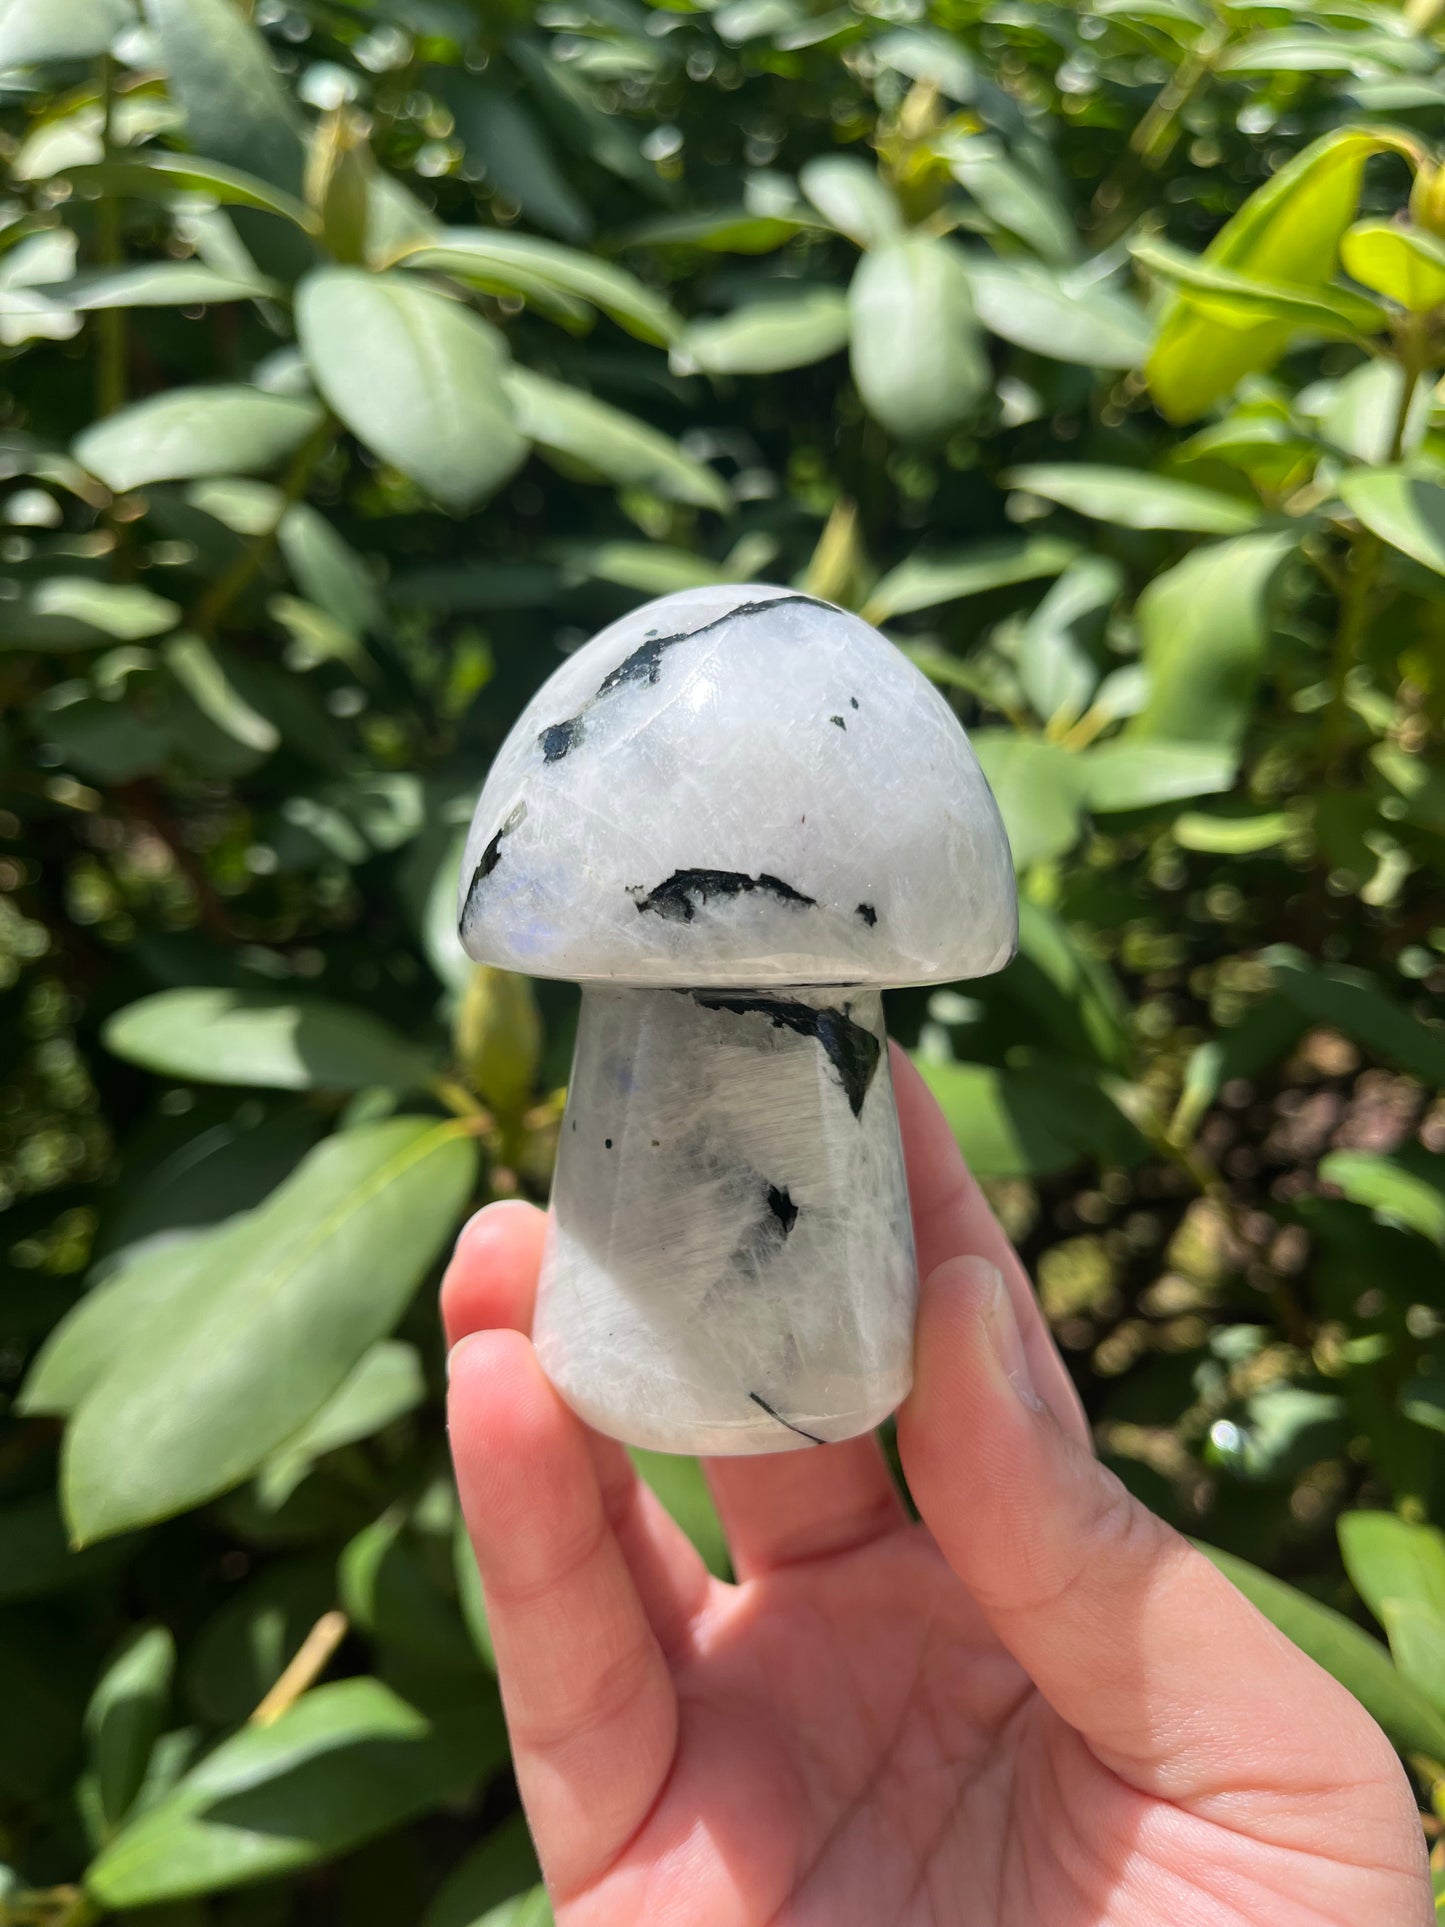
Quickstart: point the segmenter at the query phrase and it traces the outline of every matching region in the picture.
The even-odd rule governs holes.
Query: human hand
[[[716,1581],[614,1442],[587,1431],[549,1386],[527,1338],[545,1218],[523,1203],[492,1205],[465,1229],[442,1291],[451,1359],[450,1426],[460,1492],[485,1589],[519,1785],[561,1927],[1422,1927],[1435,1918],[1415,1802],[1391,1747],[1355,1700],[1280,1634],[1190,1545],[1139,1504],[1093,1456],[1082,1410],[1022,1270],[916,1072],[893,1053],[922,1277],[915,1386],[897,1421],[902,1462],[923,1523],[910,1523],[874,1437],[779,1456],[710,1461],[706,1472],[729,1539],[737,1585]]]

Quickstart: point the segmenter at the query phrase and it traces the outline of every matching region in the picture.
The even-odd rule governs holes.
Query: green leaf
[[[419,1357],[412,1345],[396,1340],[382,1340],[365,1353],[347,1379],[291,1440],[265,1464],[259,1475],[262,1500],[273,1508],[283,1505],[313,1465],[327,1453],[371,1437],[423,1402],[426,1384]]]
[[[1106,963],[1090,955],[1080,938],[1062,917],[1025,897],[1019,902],[1019,952],[997,989],[1004,1000],[1025,1010],[1031,1038],[1046,1033],[1068,1057],[1098,1069],[1124,1071],[1133,1053],[1127,1026],[1127,1006],[1119,985]]]
[[[504,1823],[460,1862],[433,1900],[421,1922],[421,1927],[502,1927],[496,1911],[526,1895],[539,1879],[537,1859],[524,1818],[520,1813]]]
[[[1295,821],[1286,810],[1233,815],[1196,812],[1185,812],[1175,820],[1172,834],[1181,847],[1202,853],[1226,855],[1249,855],[1277,847],[1287,840]]]
[[[558,542],[550,552],[570,581],[600,580],[649,595],[661,595],[688,588],[706,586],[728,579],[725,569],[707,558],[659,544],[607,540]]]
[[[106,54],[115,36],[135,19],[125,0],[11,0],[0,13],[0,72],[50,62],[78,62]]]
[[[1366,528],[1396,549],[1426,567],[1445,575],[1445,487],[1435,480],[1396,466],[1347,471],[1336,484],[1346,506]]]
[[[1153,580],[1141,596],[1136,609],[1142,659],[1150,681],[1145,708],[1127,725],[1129,739],[1166,738],[1176,741],[1238,747],[1248,726],[1271,632],[1273,594],[1282,566],[1298,546],[1298,531],[1284,530],[1247,535],[1199,548]]]
[[[321,413],[312,401],[239,385],[178,388],[155,395],[94,423],[72,445],[76,458],[116,494],[168,479],[264,472],[280,465],[319,423]]]
[[[1325,1182],[1338,1187],[1346,1198],[1371,1210],[1379,1220],[1414,1231],[1445,1249],[1445,1159],[1420,1171],[1382,1154],[1343,1150],[1329,1153],[1319,1164],[1319,1177]]]
[[[1204,262],[1238,275],[1308,292],[1323,289],[1334,274],[1341,236],[1355,217],[1364,165],[1372,154],[1402,148],[1401,138],[1386,130],[1342,129],[1324,135],[1280,168],[1268,183],[1256,190],[1205,251]],[[1156,403],[1169,420],[1180,421],[1199,416],[1250,372],[1268,370],[1288,346],[1297,325],[1288,320],[1227,318],[1202,306],[1188,289],[1181,288],[1165,315],[1145,372]]]
[[[165,1716],[176,1659],[175,1639],[165,1626],[154,1624],[134,1629],[105,1670],[89,1702],[84,1719],[90,1762],[96,1777],[101,1815],[109,1832],[124,1820],[140,1789]]]
[[[1141,239],[1130,244],[1134,259],[1172,287],[1186,291],[1200,314],[1227,325],[1249,327],[1257,323],[1280,323],[1295,331],[1331,338],[1363,338],[1383,330],[1389,323],[1389,313],[1378,303],[1332,281],[1306,288],[1265,280],[1233,270],[1212,259],[1188,254],[1156,239]]]
[[[828,224],[863,248],[880,248],[898,241],[904,232],[898,203],[873,166],[857,157],[846,155],[823,155],[808,160],[799,172],[799,187]]]
[[[27,1377],[19,1403],[21,1411],[60,1416],[71,1414],[102,1377],[136,1328],[180,1299],[197,1278],[209,1271],[222,1247],[223,1228],[208,1236],[182,1235],[167,1244],[142,1251],[117,1274],[90,1288],[46,1340]]]
[[[1060,1064],[1006,1070],[979,1064],[917,1060],[919,1068],[959,1142],[969,1166],[977,1175],[1001,1178],[1039,1176],[1066,1170],[1084,1162],[1134,1164],[1144,1157],[1147,1147],[1135,1128],[1087,1072]]]
[[[453,513],[461,513],[492,494],[523,460],[527,448],[515,424],[504,384],[508,358],[504,338],[465,307],[399,275],[330,267],[308,274],[297,292],[298,337],[317,386],[335,412],[368,448],[422,484]]]
[[[965,257],[948,241],[913,235],[881,245],[860,260],[849,287],[852,376],[867,410],[893,435],[907,441],[939,441],[972,415],[991,384],[991,371],[979,336]]]
[[[297,1435],[339,1388],[369,1348],[392,1329],[462,1210],[476,1178],[475,1144],[458,1125],[405,1117],[339,1133],[313,1152],[266,1203],[226,1234],[221,1267],[202,1267],[190,1287],[142,1323],[81,1404],[66,1435],[62,1476],[65,1511],[81,1543],[180,1512],[231,1488]]]
[[[513,369],[504,380],[519,431],[545,450],[582,466],[588,473],[621,486],[645,488],[667,499],[729,513],[733,505],[730,493],[715,472],[684,452],[676,443],[651,426],[575,388],[525,370]]]
[[[765,374],[811,365],[840,351],[849,343],[848,300],[837,288],[800,284],[784,293],[742,304],[727,315],[690,324],[674,351],[674,362],[687,369],[697,368],[711,374]]]
[[[1367,973],[1341,966],[1318,966],[1289,946],[1277,945],[1263,952],[1263,960],[1271,967],[1278,990],[1309,1022],[1333,1027],[1406,1073],[1433,1086],[1445,1086],[1445,1027],[1425,1025],[1386,994]]]
[[[30,287],[0,287],[0,313],[23,313],[37,306],[65,308],[80,312],[136,307],[201,305],[277,295],[277,286],[258,274],[248,279],[218,272],[196,262],[149,262],[77,275],[65,281]]]
[[[1003,730],[975,730],[970,738],[1004,819],[1016,868],[1062,855],[1074,846],[1082,830],[1082,801],[1077,760],[1057,744]]]
[[[765,212],[742,206],[686,214],[655,217],[630,227],[622,238],[627,246],[669,246],[692,247],[709,252],[754,255],[774,252],[797,233],[813,225],[812,219],[797,205],[784,212]]]
[[[317,605],[355,639],[380,628],[383,619],[382,606],[367,565],[320,512],[308,503],[296,503],[286,510],[277,529],[278,546],[296,584],[308,600]]]
[[[187,633],[170,639],[161,653],[167,666],[198,707],[218,728],[247,748],[264,755],[273,752],[281,742],[280,732],[269,719],[252,706],[228,678],[224,665],[214,648],[199,635]]]
[[[360,1090],[377,1084],[405,1091],[422,1087],[435,1073],[437,1060],[365,1011],[324,1000],[221,989],[179,989],[156,993],[116,1012],[104,1025],[104,1042],[113,1053],[162,1075],[213,1083],[244,1084],[276,1089]]]
[[[1427,1525],[1411,1522],[1390,1512],[1358,1510],[1341,1514],[1337,1523],[1340,1547],[1351,1582],[1387,1632],[1394,1660],[1403,1674],[1445,1712],[1445,1677],[1438,1668],[1445,1653],[1445,1535]]]
[[[479,1656],[456,1600],[440,1589],[408,1526],[405,1507],[393,1506],[350,1541],[341,1554],[338,1569],[342,1603],[351,1623],[380,1645],[431,1667],[465,1674],[476,1670]]]
[[[142,0],[146,18],[156,37],[172,94],[182,108],[192,145],[199,154],[251,172],[293,194],[300,192],[305,156],[296,116],[266,44],[244,13],[228,0]]]
[[[1230,535],[1252,527],[1261,519],[1256,505],[1197,485],[1145,472],[1083,464],[1043,464],[1020,467],[1004,474],[1004,484],[1050,500],[1085,516],[1138,530],[1163,529]]]
[[[1445,242],[1421,229],[1379,219],[1360,222],[1346,232],[1341,243],[1341,258],[1348,273],[1356,280],[1395,301],[1412,313],[1424,313],[1445,303]]]
[[[104,194],[150,198],[169,203],[185,195],[202,194],[222,206],[235,206],[276,214],[308,232],[319,231],[319,219],[301,200],[240,167],[227,166],[219,160],[154,150],[139,156],[73,164],[63,169],[63,175],[82,198],[94,199]]]
[[[16,600],[0,603],[0,650],[30,649],[60,651],[92,647],[112,641],[134,642],[165,633],[179,620],[181,612],[176,604],[137,584],[119,584],[77,576],[59,576],[35,582]]]
[[[270,1726],[245,1726],[189,1772],[170,1796],[132,1822],[93,1862],[86,1875],[86,1888],[103,1907],[126,1910],[279,1876],[338,1856],[422,1813],[462,1788],[499,1755],[498,1737],[465,1705],[445,1720],[429,1718],[375,1679],[356,1678],[314,1688]]]
[[[1143,310],[1129,297],[1063,274],[1040,263],[969,256],[968,273],[977,317],[989,331],[1027,350],[1054,359],[1096,368],[1127,370],[1140,366],[1150,346],[1151,330]]]
[[[1020,630],[1014,657],[1023,691],[1038,716],[1046,722],[1071,722],[1083,713],[1100,679],[1095,657],[1078,631],[1085,626],[1100,626],[1124,583],[1121,570],[1107,558],[1085,555],[1072,561],[1030,614]]]
[[[983,539],[949,551],[915,553],[879,579],[862,612],[865,619],[876,624],[980,593],[1061,573],[1078,553],[1075,545],[1061,536],[1037,535]]]
[[[683,326],[669,304],[627,271],[572,248],[519,233],[487,229],[450,228],[433,242],[405,252],[396,263],[408,269],[444,272],[491,294],[535,296],[539,289],[582,302],[605,313],[637,338],[663,346],[677,339]]]
[[[1384,1647],[1345,1617],[1232,1554],[1202,1544],[1198,1547],[1273,1624],[1352,1693],[1402,1751],[1422,1752],[1434,1759],[1445,1759],[1445,1716],[1394,1666]]]
[[[1232,785],[1238,761],[1232,749],[1186,741],[1115,740],[1090,747],[1075,758],[1080,795],[1091,809],[1102,814],[1148,808],[1197,796],[1227,791]]]

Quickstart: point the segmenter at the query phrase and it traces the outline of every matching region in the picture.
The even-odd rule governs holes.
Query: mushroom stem
[[[909,1390],[917,1278],[905,1177],[878,990],[869,988],[696,990],[584,987],[570,1093],[562,1131],[534,1334],[542,1364],[566,1400],[595,1428],[637,1446],[710,1455],[772,1452],[847,1438],[877,1425]]]

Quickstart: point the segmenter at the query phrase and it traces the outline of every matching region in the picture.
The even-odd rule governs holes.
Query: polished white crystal
[[[909,1207],[878,992],[790,992],[787,997],[722,992],[591,988],[585,989],[533,1337],[544,1368],[568,1402],[595,1428],[639,1446],[709,1455],[772,1452],[848,1437],[877,1425],[908,1392],[917,1283]]]
[[[496,759],[482,792],[464,857],[459,908],[462,940],[473,957],[537,976],[653,984],[921,983],[987,975],[1007,962],[1016,942],[1017,910],[1008,845],[995,803],[960,725],[941,695],[900,651],[860,618],[783,588],[725,585],[661,598],[619,620],[568,659],[529,703]]]
[[[1003,966],[1015,949],[1017,910],[1009,848],[993,797],[949,705],[901,653],[861,619],[785,588],[722,585],[659,599],[614,624],[559,667],[528,706],[498,755],[478,803],[459,880],[461,941],[477,961],[584,983],[573,1075],[557,1164],[533,1336],[545,1370],[575,1409],[602,1432],[654,1449],[715,1454],[788,1450],[865,1432],[895,1407],[909,1386],[916,1277],[906,1188],[877,987],[979,977]]]

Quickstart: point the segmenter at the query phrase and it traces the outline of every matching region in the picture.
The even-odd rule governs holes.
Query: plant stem
[[[286,510],[302,497],[316,466],[333,441],[340,424],[328,413],[321,419],[294,456],[281,484],[282,503],[272,527],[253,538],[233,563],[196,602],[188,618],[188,626],[203,636],[212,637],[230,606],[256,576],[274,551]]]
[[[348,1617],[338,1609],[323,1614],[312,1627],[299,1649],[250,1716],[249,1724],[263,1726],[273,1724],[311,1687],[328,1664],[348,1631]]]
[[[126,316],[123,307],[104,308],[98,312],[97,414],[103,418],[124,406],[126,390]],[[97,207],[98,258],[103,268],[119,267],[123,258],[119,201],[109,187],[103,189]],[[112,159],[112,132],[115,91],[115,65],[109,53],[100,61],[100,81],[103,113],[101,135],[102,156],[105,161]]]

